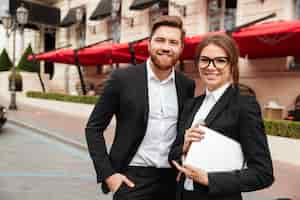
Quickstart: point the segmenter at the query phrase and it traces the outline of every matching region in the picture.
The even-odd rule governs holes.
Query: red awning
[[[28,56],[28,60],[30,61],[34,59],[36,60],[40,60],[52,62],[64,63],[69,64],[73,64],[74,62],[74,57],[70,56],[72,54],[73,50],[71,49],[57,49],[59,50],[55,50],[47,52],[34,55],[30,55]]]
[[[247,56],[250,58],[266,58],[275,57],[296,56],[300,56],[299,43],[300,45],[300,20],[295,21],[288,21],[270,22],[261,24],[253,25],[247,28],[243,28],[239,31],[232,33],[232,35],[239,47],[241,56]],[[130,43],[113,44],[111,43],[103,43],[81,49],[77,51],[78,59],[80,65],[88,66],[95,65],[118,63],[132,63],[132,53],[129,47]],[[59,50],[53,51],[35,55],[35,59],[69,64],[76,64],[75,59],[75,53],[73,49],[61,49]],[[185,45],[181,59],[184,60],[190,60],[194,59],[195,50],[204,35],[198,35],[185,38]],[[148,40],[144,40],[132,44],[134,51],[135,58],[137,63],[145,61],[149,57],[148,48]],[[29,60],[33,60],[33,56],[29,56]]]
[[[249,58],[266,58],[275,57],[296,56],[300,56],[300,20],[293,21],[281,21],[258,24],[245,28],[244,28],[237,32],[234,32],[232,35],[239,47],[241,56],[246,56],[247,54]]]
[[[116,63],[132,63],[132,58],[129,47],[128,43],[115,44],[109,43],[102,43],[96,45],[81,49],[77,50],[78,62],[80,65],[87,66],[100,65]],[[66,64],[76,64],[75,53],[74,49],[60,49],[58,50],[52,51],[39,54],[32,56],[31,54],[28,58],[28,60],[33,60],[33,59]],[[148,56],[147,47],[147,41],[143,41],[133,45],[134,50],[137,63],[138,62],[142,62],[146,60]]]

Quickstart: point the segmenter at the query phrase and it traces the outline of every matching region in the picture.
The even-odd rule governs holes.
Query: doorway
[[[46,52],[55,49],[55,43],[56,41],[55,32],[48,33],[46,32],[44,36],[44,51]],[[54,63],[52,62],[45,62],[44,68],[45,70],[43,71],[47,74],[49,74],[50,80],[53,78],[54,72]]]

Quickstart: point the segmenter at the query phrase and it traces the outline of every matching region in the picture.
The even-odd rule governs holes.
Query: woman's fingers
[[[193,176],[192,171],[191,171],[188,169],[180,165],[175,161],[173,160],[172,162],[175,166],[180,172],[185,174],[186,177],[192,178]]]
[[[204,137],[204,132],[198,128],[197,127],[193,127],[191,128],[186,130],[184,138],[183,152],[184,154],[187,153],[188,150],[192,142],[197,142],[203,139]]]
[[[185,140],[188,142],[199,141],[204,138],[204,134],[206,134],[198,128],[191,128],[187,130],[185,136]]]

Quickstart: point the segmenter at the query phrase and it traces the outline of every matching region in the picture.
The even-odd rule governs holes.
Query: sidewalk
[[[40,132],[48,136],[79,148],[87,150],[87,147],[85,137],[85,126],[87,122],[89,116],[94,106],[85,104],[73,103],[69,103],[56,101],[36,99],[32,98],[28,98],[21,94],[17,94],[17,104],[18,110],[16,111],[8,110],[7,117],[9,122],[10,122],[33,129],[36,129]],[[113,137],[113,131],[114,121],[113,119],[104,135],[108,144],[111,144]],[[8,108],[10,98],[9,94],[6,94],[0,91],[0,104],[4,105]]]
[[[84,148],[86,148],[85,134],[84,129],[89,116],[94,106],[92,105],[73,103],[69,103],[56,101],[28,98],[21,94],[17,94],[17,99],[18,111],[8,111],[8,117],[9,121],[25,125],[47,131],[49,134],[54,133],[58,136],[62,136],[64,140],[69,140],[68,144],[73,142],[78,143]],[[273,159],[289,163],[296,165],[300,165],[300,140],[273,136],[268,136],[268,139]],[[115,123],[113,119],[104,135],[110,145],[113,138],[114,125]],[[0,92],[0,102],[8,107],[10,95],[7,93]]]

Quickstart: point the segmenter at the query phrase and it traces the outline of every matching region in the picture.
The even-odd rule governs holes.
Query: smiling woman
[[[195,63],[198,68],[200,77],[203,81],[206,87],[205,93],[186,102],[182,112],[177,137],[171,149],[169,156],[169,161],[173,163],[176,168],[186,176],[181,178],[183,200],[192,200],[196,199],[211,200],[242,200],[241,192],[246,192],[253,191],[270,186],[274,180],[272,162],[262,118],[260,108],[256,100],[255,96],[241,93],[239,89],[238,49],[233,39],[223,34],[208,35],[197,47]],[[183,162],[182,156],[186,156],[192,143],[197,142],[201,145],[201,140],[205,140],[205,132],[199,128],[199,123],[240,144],[243,152],[247,168],[237,168],[233,170],[204,170],[204,166],[208,164],[212,164],[212,159],[203,164],[203,169],[193,166],[185,165],[181,166],[177,163]],[[229,149],[226,145],[214,148]],[[226,154],[228,160],[235,156]],[[209,152],[203,152],[204,155]]]

